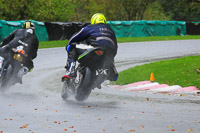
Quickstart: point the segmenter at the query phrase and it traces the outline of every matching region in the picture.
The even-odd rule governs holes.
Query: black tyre
[[[1,90],[5,91],[7,89],[13,84],[11,82],[12,78],[11,80],[12,74],[11,76],[12,68],[10,64],[9,67],[7,69],[6,73],[3,75],[2,80],[1,86]]]
[[[76,91],[76,94],[75,99],[78,101],[83,101],[88,99],[86,98],[88,98],[90,94],[92,89],[94,88],[92,88],[93,80],[92,82],[93,78],[92,80],[92,74],[91,70],[87,67],[86,66],[85,71],[83,71],[80,77],[79,82],[80,80],[78,87]]]
[[[63,85],[61,92],[61,97],[64,99],[66,99],[70,97],[70,94],[68,90],[68,86],[66,82],[64,82]]]

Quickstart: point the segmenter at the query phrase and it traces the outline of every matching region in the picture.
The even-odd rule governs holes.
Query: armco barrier
[[[190,23],[186,23],[186,27],[187,35],[200,35],[200,22],[194,22]]]
[[[89,24],[90,23],[74,22],[45,22],[45,25],[48,33],[49,39],[50,40],[63,40],[70,39],[72,35],[79,31],[80,29]]]
[[[63,40],[61,39],[63,35],[62,24],[63,23],[55,22],[45,22],[45,27],[46,27],[49,39],[50,40]]]

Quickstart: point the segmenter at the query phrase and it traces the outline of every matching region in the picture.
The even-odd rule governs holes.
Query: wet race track
[[[200,96],[188,95],[183,96],[177,95],[167,95],[142,92],[134,92],[120,91],[117,89],[109,88],[106,81],[101,89],[95,89],[91,94],[87,101],[83,102],[76,102],[73,96],[70,99],[65,101],[61,98],[60,93],[62,86],[61,78],[65,72],[64,67],[66,62],[67,56],[64,48],[53,48],[51,49],[42,49],[38,51],[38,57],[34,60],[35,66],[34,70],[23,77],[23,85],[17,84],[5,92],[0,94],[0,133],[56,133],[54,132],[61,133],[75,133],[113,133],[144,132],[151,133],[160,132],[164,133],[173,131],[181,133],[191,131],[196,132],[200,131]],[[191,55],[200,55],[200,40],[187,40],[185,41],[146,42],[134,43],[127,43],[119,44],[118,54],[115,59],[118,72],[138,65],[155,61]]]

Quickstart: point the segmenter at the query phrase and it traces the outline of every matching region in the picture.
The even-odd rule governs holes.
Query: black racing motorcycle
[[[4,61],[0,70],[0,86],[1,90],[4,90],[17,83],[21,83],[22,85],[22,77],[24,73],[28,72],[28,69],[25,67],[23,67],[23,62],[27,55],[24,50],[20,49],[18,49],[12,48],[8,53],[8,58]]]
[[[105,64],[104,61],[106,57],[106,52],[103,48],[88,46],[91,47],[84,52],[84,53],[79,56],[77,61],[76,64],[75,70],[75,74],[74,78],[70,78],[70,79],[67,77],[63,79],[63,85],[61,93],[61,97],[64,99],[66,99],[70,97],[70,95],[74,95],[76,100],[78,101],[82,101],[87,100],[92,90],[96,88],[101,88],[101,84],[105,81],[109,73],[109,70],[105,68]],[[75,45],[78,46],[79,46],[80,49],[80,45]]]

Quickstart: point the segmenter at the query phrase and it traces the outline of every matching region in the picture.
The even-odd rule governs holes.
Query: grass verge
[[[183,40],[196,39],[200,39],[200,35],[191,35],[189,36],[160,36],[144,37],[134,37],[126,38],[128,37],[124,38],[125,37],[121,38],[117,38],[118,42],[118,43],[127,42],[138,42],[153,41],[162,41],[177,40]]]
[[[196,39],[200,39],[200,35],[192,35],[190,36],[161,36],[145,37],[127,37],[117,38],[118,43],[129,42],[138,42],[153,41],[160,41],[175,40],[181,40]],[[39,47],[40,49],[42,48],[46,48],[61,47],[65,47],[68,42],[68,40],[60,40],[58,41],[42,41],[39,43]]]
[[[68,41],[69,40],[61,40],[57,41],[43,41],[39,42],[39,49],[46,48],[50,48],[61,47],[65,47]]]
[[[135,82],[141,81],[145,81],[150,80],[150,75],[152,72],[154,73],[155,81],[160,83],[161,84],[175,85],[179,85],[183,87],[194,86],[198,88],[200,88],[200,74],[199,74],[194,70],[200,68],[200,56],[190,56],[188,57],[183,57],[181,58],[168,60],[155,62],[153,63],[146,64],[139,66],[123,71],[119,73],[119,77],[117,81],[112,83],[122,85]]]

